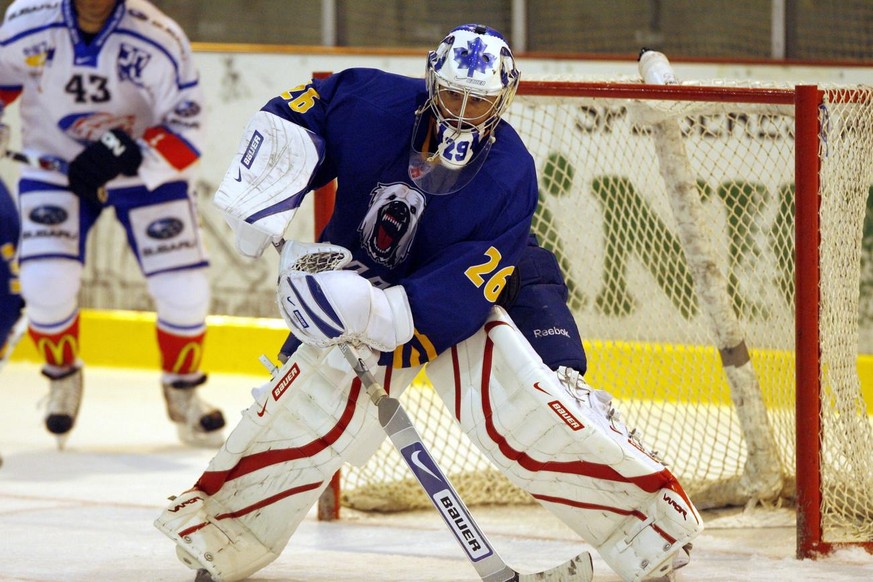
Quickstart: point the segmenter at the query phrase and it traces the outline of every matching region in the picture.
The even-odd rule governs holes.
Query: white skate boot
[[[206,382],[206,375],[200,372],[172,379],[168,378],[166,374],[163,383],[163,391],[166,403],[168,416],[176,425],[179,438],[185,444],[201,447],[218,448],[223,444],[224,438],[221,429],[226,425],[222,412],[215,407],[206,403],[199,398],[196,392],[198,386]]]
[[[82,375],[82,363],[77,361],[73,366],[61,367],[50,365],[45,365],[42,370],[42,374],[50,379],[50,391],[48,396],[47,413],[45,420],[45,424],[48,431],[56,435],[59,448],[63,448],[76,419],[80,407],[83,388]]]

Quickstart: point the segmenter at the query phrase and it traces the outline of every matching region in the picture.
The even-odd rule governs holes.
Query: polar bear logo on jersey
[[[426,203],[424,195],[402,183],[386,184],[379,183],[371,194],[370,207],[358,229],[363,247],[371,258],[380,264],[390,267],[394,267],[406,258]]]

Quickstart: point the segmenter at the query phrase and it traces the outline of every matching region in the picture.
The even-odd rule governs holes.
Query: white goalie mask
[[[426,68],[427,102],[418,110],[410,161],[410,178],[424,191],[433,194],[447,194],[457,191],[474,177],[487,156],[494,138],[493,130],[510,104],[518,86],[519,74],[509,47],[504,37],[497,31],[484,25],[466,24],[453,29],[435,50],[428,54]]]

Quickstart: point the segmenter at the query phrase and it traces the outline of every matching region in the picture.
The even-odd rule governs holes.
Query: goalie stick
[[[69,162],[59,157],[42,154],[42,155],[29,154],[22,152],[7,149],[4,156],[16,162],[22,163],[31,167],[52,171],[67,175],[69,168]],[[105,187],[98,188],[98,199],[105,203],[107,199],[107,193]]]
[[[46,170],[55,171],[64,174],[68,174],[69,165],[66,160],[54,156],[44,155],[34,155],[11,150],[7,150],[4,155],[13,160],[35,168],[40,168]]]
[[[366,389],[371,400],[377,408],[379,421],[386,433],[441,516],[482,580],[488,582],[532,582],[536,581],[589,582],[593,579],[592,559],[588,552],[583,552],[558,566],[541,572],[522,574],[507,565],[480,528],[453,486],[434,460],[399,400],[390,396],[368,368],[357,350],[361,347],[346,343],[338,345],[346,359]],[[323,251],[300,256],[291,269],[311,273],[336,268],[340,257],[320,256],[339,254]],[[206,570],[199,570],[197,582],[208,580]],[[283,239],[274,246],[280,253],[285,243]]]

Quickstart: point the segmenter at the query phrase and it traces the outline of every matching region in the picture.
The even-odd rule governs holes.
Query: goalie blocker
[[[673,475],[655,458],[649,455],[606,408],[598,392],[582,384],[561,383],[556,373],[545,366],[503,310],[497,306],[481,330],[428,364],[427,375],[450,410],[460,411],[456,417],[463,431],[512,482],[524,489],[589,543],[624,580],[635,581],[669,574],[687,544],[704,529],[700,516]],[[205,569],[215,580],[231,581],[245,578],[274,560],[343,462],[364,463],[385,438],[374,408],[337,347],[321,350],[303,344],[273,376],[271,381],[253,391],[255,400],[193,488],[173,499],[154,524],[177,544],[178,557],[192,569]],[[375,367],[375,358],[369,364],[390,395],[397,397],[420,370]]]

